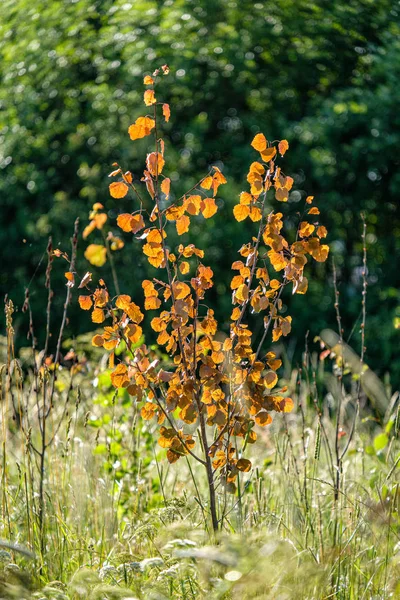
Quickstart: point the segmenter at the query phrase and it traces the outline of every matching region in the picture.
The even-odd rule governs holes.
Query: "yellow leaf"
[[[122,198],[126,196],[129,190],[128,186],[125,183],[121,182],[114,182],[109,185],[109,187],[110,195],[114,198],[118,199]]]
[[[268,162],[273,159],[276,154],[276,148],[274,147],[269,147],[271,148],[266,148],[265,150],[261,152],[261,158],[266,162]]]
[[[256,206],[252,206],[250,210],[250,219],[254,222],[260,221],[262,217],[262,214],[260,208]]]
[[[236,300],[241,301],[239,302],[244,302],[248,299],[249,291],[247,285],[243,284],[241,284],[236,291],[235,296]]]
[[[317,207],[313,207],[308,211],[308,215],[309,214],[319,215],[320,213],[319,209]]]
[[[129,127],[128,132],[131,140],[140,139],[149,135],[151,131],[155,126],[155,121],[149,117],[140,117]]]
[[[152,85],[154,84],[154,80],[151,76],[147,75],[148,76],[145,76],[143,81],[144,85]]]
[[[320,238],[325,238],[327,235],[327,229],[323,226],[319,226],[317,229],[317,236]]]
[[[263,152],[267,147],[267,141],[264,135],[265,134],[259,133],[254,137],[252,143],[251,141],[251,146],[256,150],[260,152]]]
[[[90,244],[87,248],[84,253],[85,258],[89,261],[92,265],[100,267],[104,265],[107,259],[107,252],[106,248],[102,245],[94,244]]]
[[[251,204],[253,199],[251,195],[247,192],[242,192],[240,195],[240,204],[245,205],[249,205]]]
[[[242,221],[248,217],[250,213],[250,209],[248,205],[240,204],[236,204],[233,210],[233,213],[235,217],[235,218],[238,222]]]
[[[207,198],[203,200],[204,204],[204,208],[202,210],[202,215],[207,219],[213,216],[217,211],[218,210],[214,198]]]
[[[204,178],[200,184],[200,185],[203,189],[210,190],[213,183],[213,180],[211,176],[207,176],[209,177]]]
[[[315,229],[315,226],[305,221],[304,221],[300,223],[299,232],[299,236],[302,237],[307,237],[311,236]]]

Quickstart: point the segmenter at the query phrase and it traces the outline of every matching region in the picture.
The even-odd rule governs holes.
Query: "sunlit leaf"
[[[107,252],[106,248],[102,245],[94,244],[90,244],[87,248],[84,253],[85,258],[89,261],[92,265],[100,267],[104,265],[107,259]]]

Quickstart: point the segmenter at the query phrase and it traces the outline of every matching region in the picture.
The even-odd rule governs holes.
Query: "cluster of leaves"
[[[265,352],[264,343],[271,330],[273,342],[290,333],[292,318],[282,314],[282,290],[291,284],[293,293],[305,294],[308,283],[303,271],[309,256],[320,262],[327,259],[329,248],[320,241],[328,234],[324,226],[308,221],[319,214],[311,196],[306,199],[307,215],[299,222],[295,239],[290,242],[283,235],[283,213],[268,210],[267,199],[272,194],[279,203],[286,203],[293,181],[277,164],[278,154],[283,157],[289,146],[286,140],[269,143],[263,134],[257,134],[251,144],[261,158],[251,164],[247,179],[251,190],[242,193],[233,211],[236,221],[243,221],[248,217],[258,225],[258,233],[239,249],[240,259],[233,262],[231,323],[228,336],[219,328],[214,312],[205,302],[206,292],[214,286],[214,271],[203,262],[205,252],[191,243],[178,245],[174,253],[168,245],[168,225],[173,221],[179,237],[189,231],[192,220],[199,216],[209,219],[217,212],[216,195],[226,180],[219,168],[215,167],[182,197],[172,201],[171,180],[163,174],[165,163],[165,144],[159,133],[159,106],[166,121],[170,118],[170,107],[156,99],[156,86],[162,74],[166,75],[169,70],[166,65],[145,77],[144,104],[152,109],[152,115],[140,116],[128,131],[133,140],[154,134],[154,151],[148,153],[142,179],[149,197],[145,200],[129,175],[118,164],[110,176],[117,178],[109,187],[112,198],[119,199],[132,192],[136,207],[132,213],[121,213],[117,219],[118,226],[143,242],[142,250],[151,266],[165,273],[142,282],[145,312],[163,309],[151,319],[151,327],[157,334],[157,344],[164,347],[172,362],[165,369],[156,354],[141,342],[144,313],[128,294],[112,297],[104,281],[93,291],[89,288],[91,273],[86,274],[79,287],[86,287],[90,293],[79,297],[80,308],[92,311],[92,321],[99,324],[110,318],[110,325],[93,337],[92,344],[110,352],[111,381],[116,389],[125,388],[136,402],[142,403],[141,415],[144,420],[156,419],[160,427],[159,445],[167,449],[167,459],[172,463],[189,454],[205,465],[220,471],[221,480],[229,491],[234,491],[238,471],[250,471],[251,462],[243,456],[246,445],[257,440],[255,425],[265,426],[272,422],[271,412],[290,412],[294,404],[285,387],[279,389],[277,371],[282,364],[273,351]],[[246,320],[250,311],[263,316],[263,331],[260,340],[255,340]],[[95,211],[87,231],[104,226],[106,215]],[[202,450],[196,451],[196,435],[185,432],[185,425],[197,425]],[[115,349],[122,343],[126,344],[126,352],[119,355],[116,364]],[[86,255],[94,265],[99,259],[87,251]],[[206,426],[212,428],[212,442],[206,432]]]

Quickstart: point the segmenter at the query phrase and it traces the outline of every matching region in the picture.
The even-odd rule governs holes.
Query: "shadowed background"
[[[218,164],[230,182],[221,188],[216,218],[194,224],[189,235],[196,245],[207,250],[206,261],[214,269],[218,302],[215,315],[223,322],[230,313],[230,265],[240,244],[248,240],[253,224],[236,223],[231,212],[239,192],[248,187],[245,178],[249,164],[258,157],[249,145],[255,133],[262,130],[269,140],[287,138],[291,147],[285,158],[285,171],[296,179],[290,198],[293,228],[308,194],[315,195],[338,271],[342,318],[350,344],[358,350],[362,279],[361,211],[366,214],[368,254],[367,361],[382,378],[390,369],[392,385],[400,384],[400,361],[396,360],[400,334],[399,249],[400,245],[399,174],[400,118],[399,113],[400,35],[398,2],[387,0],[314,0],[279,0],[272,2],[209,0],[126,1],[120,0],[4,0],[0,9],[0,156],[1,248],[0,293],[10,295],[19,310],[14,319],[23,344],[28,318],[20,312],[26,287],[35,273],[30,289],[37,338],[44,332],[46,292],[44,286],[45,259],[40,263],[50,234],[54,245],[68,251],[75,217],[80,216],[83,229],[92,203],[103,202],[116,233],[115,216],[132,208],[131,200],[113,201],[108,192],[110,165],[116,160],[140,179],[148,141],[130,142],[127,127],[144,112],[142,75],[167,62],[172,70],[157,95],[171,104],[171,122],[165,127],[167,174],[171,177],[174,191],[179,196],[207,171],[210,164]],[[332,260],[327,264],[309,265],[314,271],[307,297],[284,297],[288,313],[295,315],[288,356],[298,361],[308,329],[311,339],[326,327],[335,328],[332,281]],[[140,252],[138,243],[125,236],[126,247],[114,255],[122,289],[141,304],[142,294],[139,281],[156,273]],[[65,294],[64,264],[54,265],[55,326],[61,315]],[[68,332],[73,336],[91,328],[90,320],[74,301]],[[89,267],[82,254],[87,243],[80,241],[78,272],[83,274]],[[108,263],[102,269],[89,269],[112,282]],[[99,241],[94,232],[88,242]]]

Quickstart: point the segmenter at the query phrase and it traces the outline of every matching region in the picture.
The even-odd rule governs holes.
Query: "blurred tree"
[[[164,91],[172,108],[167,155],[170,176],[179,194],[213,163],[219,165],[230,180],[219,203],[222,210],[213,225],[198,225],[198,246],[208,248],[209,261],[217,266],[218,292],[227,291],[230,265],[227,258],[242,241],[236,222],[228,217],[236,194],[241,191],[247,166],[255,158],[249,143],[259,129],[271,139],[286,137],[291,143],[287,171],[295,174],[295,187],[289,201],[302,207],[305,194],[315,194],[330,230],[329,239],[338,268],[345,327],[357,337],[361,295],[361,210],[367,214],[369,279],[367,344],[369,361],[381,374],[390,368],[396,383],[400,382],[400,363],[394,361],[399,335],[392,322],[400,313],[398,268],[400,217],[397,205],[400,182],[397,148],[400,142],[398,81],[400,73],[399,8],[395,0],[310,0],[243,1],[137,0],[4,0],[0,8],[0,145],[2,223],[0,237],[2,251],[1,294],[9,293],[19,304],[45,249],[47,236],[51,233],[55,244],[66,248],[75,216],[85,218],[93,201],[104,203],[112,219],[128,202],[117,204],[108,197],[107,172],[115,159],[139,176],[143,168],[140,161],[146,142],[130,142],[126,130],[142,109],[142,74],[165,62],[172,67]],[[321,264],[306,305],[287,297],[288,311],[301,310],[305,318],[296,321],[297,347],[300,351],[307,329],[313,335],[335,322],[329,271]],[[136,271],[148,269],[127,239],[127,248],[116,257],[123,289],[142,295],[135,287]],[[43,324],[43,264],[32,290],[38,332]],[[59,267],[55,283],[57,307],[62,308],[63,268]],[[76,309],[73,329],[77,332],[84,316]],[[226,315],[226,306],[221,302],[217,316]],[[83,257],[78,269],[88,269]]]

